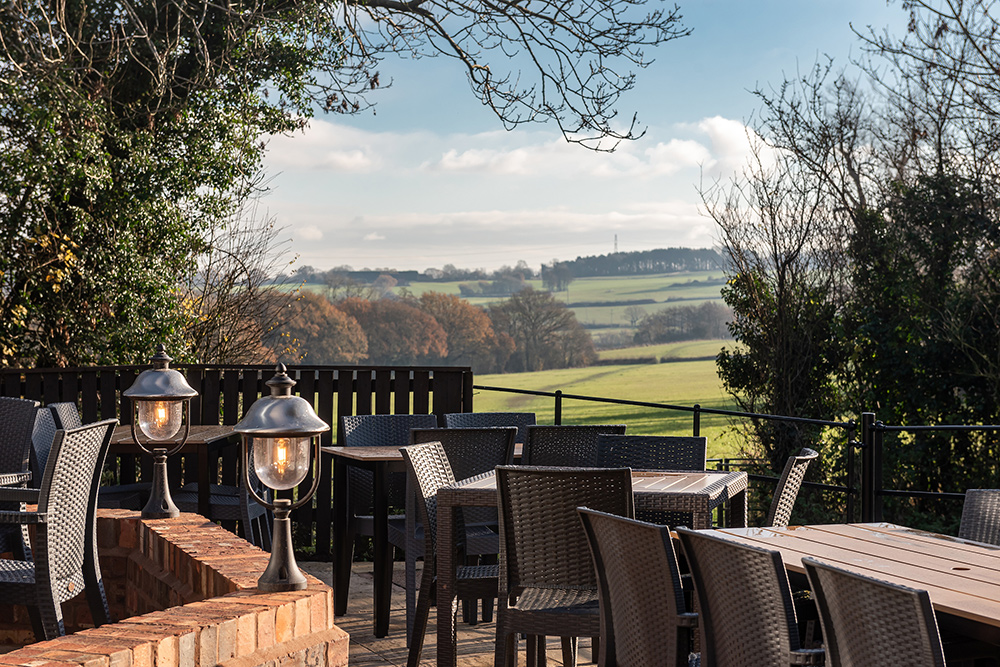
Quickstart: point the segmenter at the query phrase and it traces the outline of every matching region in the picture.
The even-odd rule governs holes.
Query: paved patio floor
[[[372,584],[371,563],[354,563],[347,614],[336,619],[336,625],[351,635],[350,660],[351,667],[406,666],[407,648],[405,638],[405,590],[403,586],[403,563],[396,563],[389,630],[388,637],[380,639],[374,637],[372,618]],[[474,626],[461,622],[461,614],[458,633],[459,649],[459,667],[484,667],[493,666],[496,623],[480,623]],[[421,665],[434,666],[436,658],[436,615],[432,608],[422,655]],[[303,570],[330,585],[332,578],[331,563],[317,562],[298,562]],[[557,638],[549,638],[547,656],[549,665],[557,666],[563,664]],[[580,642],[579,663],[584,667],[591,663],[590,641],[585,639]],[[525,664],[524,645],[521,641],[518,663]]]

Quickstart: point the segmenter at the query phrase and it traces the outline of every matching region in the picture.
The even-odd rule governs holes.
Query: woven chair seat
[[[599,613],[599,596],[596,590],[541,588],[534,587],[526,589],[519,594],[516,602],[508,608],[524,613],[586,614],[590,615]]]

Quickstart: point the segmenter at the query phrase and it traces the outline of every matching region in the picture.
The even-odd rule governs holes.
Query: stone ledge
[[[77,632],[53,640],[32,644],[0,656],[0,666],[35,667],[78,665],[85,667],[253,667],[263,664],[278,667],[345,667],[348,661],[348,635],[334,625],[332,589],[308,574],[308,588],[301,591],[265,593],[256,590],[256,581],[267,564],[269,555],[199,515],[183,514],[176,519],[142,520],[137,512],[122,510],[100,510],[98,520],[98,540],[104,580],[112,612],[119,622],[97,628],[85,628],[90,617],[81,596],[64,606],[68,625]],[[12,642],[31,634],[23,626],[27,616],[23,612],[12,619],[0,619],[0,640]]]

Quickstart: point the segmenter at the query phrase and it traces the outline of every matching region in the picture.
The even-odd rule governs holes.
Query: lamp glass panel
[[[138,427],[151,441],[160,442],[166,441],[174,437],[181,428],[183,412],[181,401],[154,400],[138,400]]]
[[[304,480],[311,464],[310,437],[254,438],[253,445],[255,470],[262,483],[275,490],[285,490],[293,488]]]

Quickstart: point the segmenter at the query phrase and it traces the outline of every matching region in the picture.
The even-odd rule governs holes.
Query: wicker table
[[[989,545],[885,523],[872,524],[843,524],[798,526],[785,529],[763,528],[725,529],[716,532],[726,537],[750,544],[780,551],[787,571],[791,574],[803,574],[802,556],[812,556],[830,564],[890,582],[928,591],[941,629],[1000,645],[1000,548]]]
[[[197,458],[198,504],[198,513],[206,517],[210,515],[210,484],[218,482],[211,477],[213,472],[218,472],[215,466],[210,465],[210,455],[216,452],[222,447],[238,443],[238,438],[231,425],[191,425],[187,442],[179,453],[194,453]],[[113,434],[109,451],[109,457],[115,456],[141,454],[145,456],[132,440],[131,425],[116,426]],[[148,439],[140,434],[140,441],[146,443]],[[176,484],[178,480],[172,478],[171,483]]]
[[[633,495],[637,514],[642,511],[691,513],[693,528],[711,528],[712,510],[730,503],[730,521],[738,526],[746,526],[746,492],[749,478],[745,472],[644,472],[634,471],[633,476]],[[455,582],[456,562],[454,524],[454,511],[456,507],[479,506],[495,506],[497,502],[495,473],[489,473],[442,488],[437,495],[437,575],[437,663],[439,667],[457,667],[457,628],[456,621],[458,606]]]

